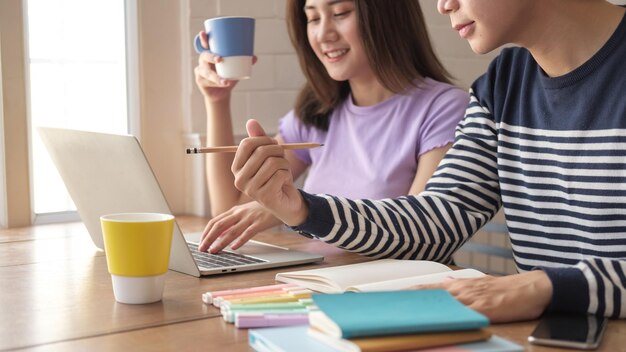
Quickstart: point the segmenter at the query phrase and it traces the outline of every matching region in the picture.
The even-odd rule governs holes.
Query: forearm
[[[308,216],[305,222],[294,228],[314,235],[326,242],[347,250],[374,257],[385,257],[407,259],[421,259],[445,262],[463,242],[494,215],[496,209],[486,212],[474,211],[467,208],[458,207],[458,203],[450,202],[446,205],[453,208],[454,220],[442,215],[435,205],[447,201],[443,198],[436,197],[434,193],[426,192],[418,196],[412,196],[376,201],[359,200],[354,201],[328,196],[314,196],[302,192],[308,206]],[[452,224],[464,224],[458,226]]]
[[[542,268],[548,275],[554,288],[552,301],[547,309],[551,311],[562,311],[595,314],[618,318],[626,318],[626,261],[594,258],[583,261],[572,267],[556,268]]]
[[[206,174],[212,215],[215,216],[224,212],[236,205],[250,200],[241,194],[234,186],[234,179],[231,169],[234,153],[210,153],[206,155]],[[231,112],[230,107],[230,97],[214,103],[205,97],[205,103],[207,115],[207,122],[206,145],[212,146],[235,145],[234,141]]]

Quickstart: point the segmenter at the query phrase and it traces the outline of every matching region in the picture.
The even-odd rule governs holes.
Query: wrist
[[[541,302],[545,304],[546,308],[549,303],[553,294],[553,290],[552,283],[549,277],[544,271],[540,270],[535,270],[528,272],[528,275],[532,277],[535,289],[542,298]]]
[[[531,301],[527,308],[529,315],[534,318],[541,315],[549,307],[553,294],[553,287],[549,277],[543,270],[534,270],[521,274],[521,275],[525,277],[527,284],[526,286],[529,297],[532,297]]]
[[[208,108],[213,108],[218,107],[223,105],[230,106],[230,101],[231,95],[229,94],[221,94],[217,96],[211,95],[205,92],[203,92],[205,106]]]
[[[291,212],[284,217],[284,222],[287,226],[294,227],[298,226],[304,223],[308,217],[309,211],[307,202],[303,198],[299,191],[297,193],[297,206],[295,207],[295,211]]]

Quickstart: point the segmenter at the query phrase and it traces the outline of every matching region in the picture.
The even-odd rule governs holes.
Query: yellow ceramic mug
[[[121,213],[101,216],[101,223],[108,269],[112,277],[113,288],[116,300],[122,303],[134,304],[155,302],[161,300],[163,291],[165,273],[168,269],[174,222],[174,216],[168,214],[148,213]]]

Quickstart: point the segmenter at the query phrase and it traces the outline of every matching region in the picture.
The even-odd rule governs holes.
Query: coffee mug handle
[[[194,41],[194,45],[195,51],[199,54],[203,52],[207,52],[211,53],[211,51],[210,50],[203,47],[202,46],[199,33],[195,37]],[[207,31],[207,36],[208,38],[209,34]]]

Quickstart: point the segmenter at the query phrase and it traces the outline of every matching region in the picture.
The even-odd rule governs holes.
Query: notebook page
[[[282,282],[295,283],[314,290],[327,293],[343,292],[346,288],[358,285],[424,275],[452,271],[445,265],[440,263],[429,261],[420,261],[385,259],[356,264],[309,270],[280,273],[276,275],[276,280]]]
[[[474,278],[483,276],[486,274],[474,269],[460,269],[462,270],[451,271],[418,276],[397,279],[384,281],[373,283],[357,285],[346,288],[346,291],[362,292],[375,291],[391,291],[408,289],[416,285],[423,284],[438,283],[450,278]]]

